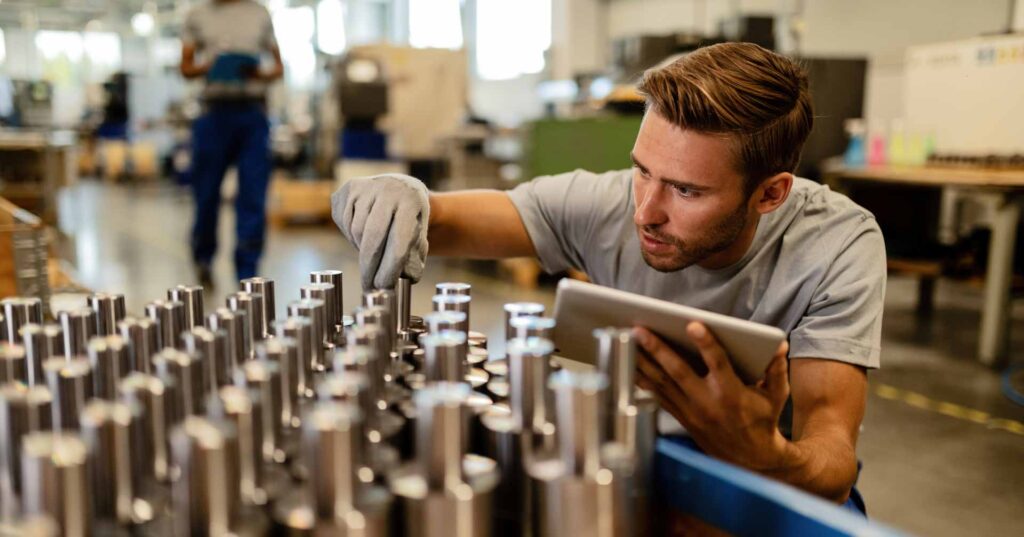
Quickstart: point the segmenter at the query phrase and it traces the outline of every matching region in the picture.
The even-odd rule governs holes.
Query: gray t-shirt
[[[596,174],[579,170],[563,175],[540,177],[509,191],[546,272],[558,272],[572,267],[583,271],[598,284],[778,327],[789,334],[790,357],[831,359],[871,368],[879,367],[881,324],[886,273],[886,262],[883,237],[873,215],[846,197],[812,181],[797,178],[785,203],[775,211],[762,216],[751,247],[741,260],[724,269],[708,270],[695,265],[674,273],[661,273],[648,266],[641,255],[633,217],[632,170]]]
[[[218,55],[225,53],[245,54],[260,57],[277,48],[277,44],[270,15],[264,6],[252,0],[238,0],[223,2],[209,0],[192,8],[186,16],[181,38],[183,43],[196,46],[197,62],[214,62]],[[203,89],[202,97],[206,99],[247,99],[263,97],[267,90],[267,82],[250,80],[241,83],[207,82]]]

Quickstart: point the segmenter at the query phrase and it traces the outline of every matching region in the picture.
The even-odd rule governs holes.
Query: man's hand
[[[701,448],[711,455],[756,471],[769,472],[780,467],[786,455],[788,442],[778,429],[778,419],[789,395],[787,352],[788,344],[783,341],[767,368],[763,379],[753,386],[746,386],[733,370],[726,352],[716,339],[701,323],[693,322],[687,326],[688,335],[698,348],[708,368],[708,375],[700,377],[673,351],[660,339],[644,328],[635,328],[635,335],[645,353],[640,353],[638,360],[638,385],[657,394],[662,407],[676,418],[687,430]]]
[[[427,234],[430,207],[428,190],[422,182],[410,176],[394,174],[355,179],[348,181],[332,195],[332,218],[344,235],[359,251],[359,260],[363,289],[393,288],[399,277],[405,275],[415,282],[421,278],[428,249]]]

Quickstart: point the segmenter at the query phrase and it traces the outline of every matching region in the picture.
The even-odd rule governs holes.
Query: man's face
[[[713,262],[718,257],[730,257],[730,249],[747,226],[750,214],[742,176],[734,167],[731,141],[726,137],[699,133],[679,128],[654,112],[648,112],[643,121],[632,152],[634,164],[633,189],[635,204],[634,222],[637,228],[642,256],[648,265],[661,272],[677,271],[696,263]]]

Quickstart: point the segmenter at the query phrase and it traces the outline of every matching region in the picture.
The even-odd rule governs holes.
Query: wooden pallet
[[[331,213],[330,198],[336,184],[330,180],[299,180],[277,177],[272,180],[268,208],[268,220],[274,227],[281,227],[291,224],[306,223],[323,223],[331,221]]]

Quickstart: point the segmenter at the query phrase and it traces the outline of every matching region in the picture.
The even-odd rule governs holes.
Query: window
[[[481,79],[494,80],[512,79],[523,74],[539,73],[545,66],[544,54],[551,46],[551,0],[521,0],[514,2],[503,0],[477,0],[476,35],[476,63],[478,75]]]
[[[316,69],[316,59],[313,47],[313,40],[315,28],[315,18],[313,8],[306,6],[293,8],[286,8],[275,11],[272,15],[274,29],[283,61],[287,65],[286,74],[288,82],[294,86],[304,88],[312,87]]]
[[[345,15],[341,0],[321,0],[317,6],[316,17],[316,27],[317,47],[321,52],[332,55],[337,55],[344,52],[346,45],[345,22]]]
[[[418,48],[441,48],[458,49],[463,46],[463,37],[460,4],[460,0],[409,0],[409,42],[411,46]],[[520,2],[506,2],[514,6]]]
[[[6,59],[6,48],[5,37],[4,33],[2,29],[0,29],[0,64],[4,63]]]
[[[107,32],[85,32],[83,36],[85,55],[90,64],[90,71],[93,78],[103,78],[119,69],[121,65],[121,43],[118,34]]]

